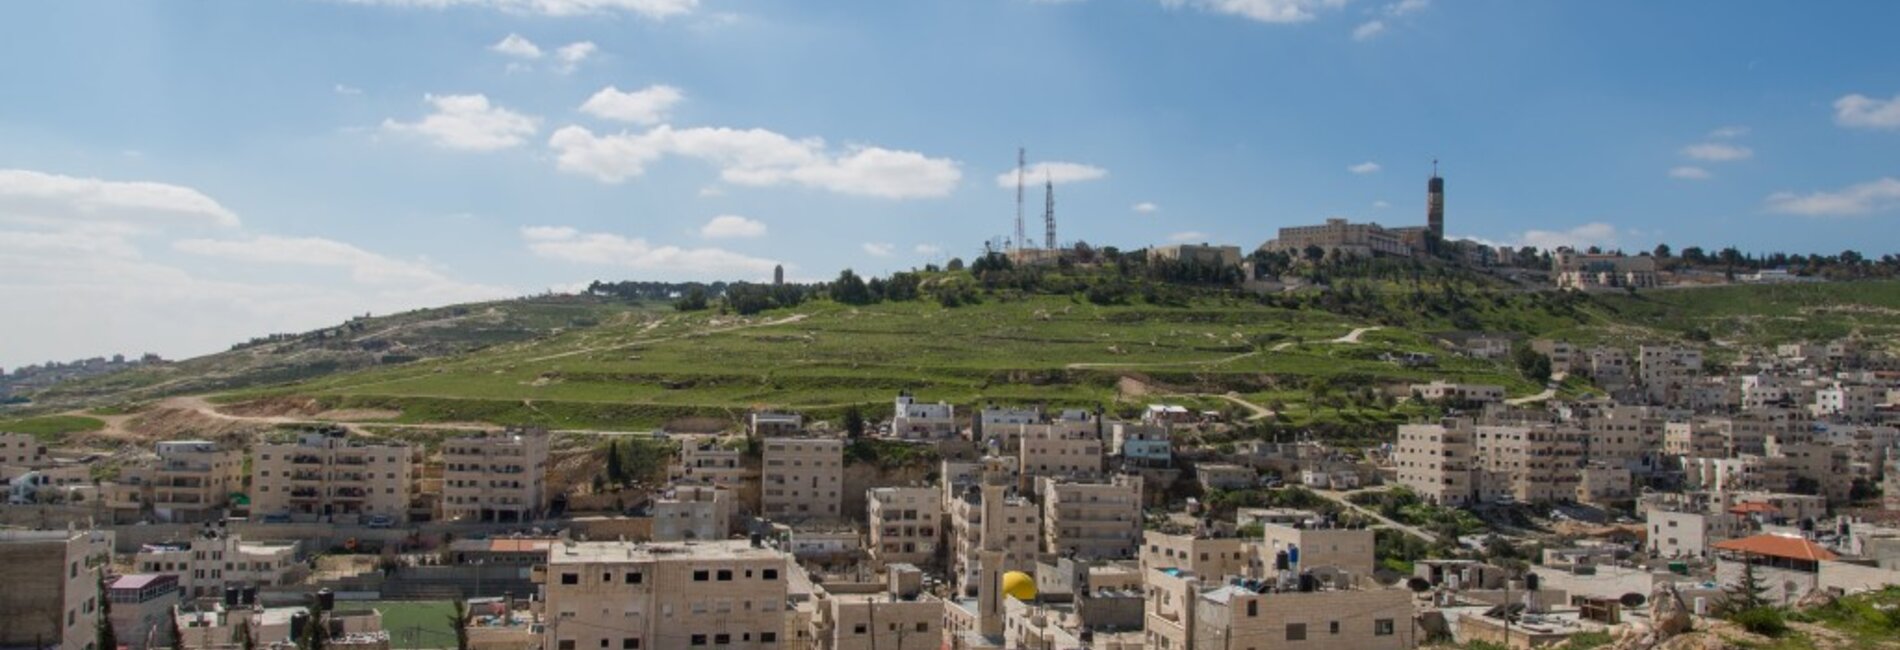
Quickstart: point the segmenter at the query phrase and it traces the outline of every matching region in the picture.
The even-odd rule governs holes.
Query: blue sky
[[[1430,161],[1440,159],[1448,184],[1448,232],[1493,242],[1647,248],[1659,241],[1760,251],[1894,253],[1900,198],[1900,7],[1889,3],[1545,2],[1418,0],[832,0],[303,0],[281,1],[0,3],[0,256],[0,300],[28,318],[0,318],[0,366],[112,352],[204,353],[263,332],[307,329],[358,314],[572,287],[592,279],[760,279],[781,262],[794,279],[826,279],[845,266],[876,274],[977,252],[985,239],[1010,233],[1015,206],[1007,175],[1020,145],[1055,178],[1061,239],[1132,248],[1180,240],[1259,245],[1278,227],[1337,216],[1396,225],[1421,223]],[[1040,235],[1041,173],[1032,172],[1029,231]]]

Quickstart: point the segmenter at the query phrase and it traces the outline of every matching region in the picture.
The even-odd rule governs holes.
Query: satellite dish
[[[1428,580],[1418,577],[1413,577],[1406,581],[1408,588],[1415,592],[1424,592],[1430,590],[1432,586]]]
[[[1619,598],[1620,604],[1626,607],[1639,607],[1645,604],[1647,600],[1646,596],[1640,593],[1631,592],[1623,595]]]

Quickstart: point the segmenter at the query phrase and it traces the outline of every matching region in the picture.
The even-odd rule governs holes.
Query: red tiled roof
[[[1805,539],[1771,534],[1762,534],[1749,537],[1719,542],[1713,545],[1715,549],[1740,552],[1749,554],[1812,561],[1828,561],[1837,560],[1839,556],[1823,547]]]
[[[1769,514],[1779,514],[1779,509],[1771,504],[1764,502],[1740,502],[1729,508],[1729,512],[1735,514],[1752,514],[1756,513]]]

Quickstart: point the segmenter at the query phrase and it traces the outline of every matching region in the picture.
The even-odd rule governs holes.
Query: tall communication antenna
[[[1046,173],[1045,184],[1045,248],[1054,251],[1057,247],[1057,240],[1052,178]]]
[[[1018,173],[1016,193],[1016,209],[1014,247],[1018,249],[1023,248],[1026,242],[1023,212],[1024,194],[1025,150],[1019,146],[1018,157]]]

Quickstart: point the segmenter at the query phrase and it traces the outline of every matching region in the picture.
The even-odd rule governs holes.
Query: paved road
[[[1385,485],[1348,491],[1319,490],[1315,489],[1311,491],[1323,498],[1340,504],[1351,510],[1380,522],[1381,526],[1398,530],[1429,543],[1438,541],[1436,536],[1419,528],[1403,524],[1382,515],[1375,511],[1351,502],[1348,498],[1354,494],[1385,491]]]

